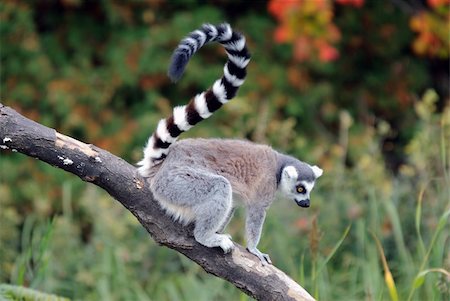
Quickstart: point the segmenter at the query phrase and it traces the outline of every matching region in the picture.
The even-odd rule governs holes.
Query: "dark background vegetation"
[[[0,8],[1,101],[28,117],[82,141],[97,145],[131,162],[140,161],[142,148],[160,118],[169,115],[173,106],[186,103],[191,97],[207,88],[220,75],[225,58],[223,48],[208,45],[192,59],[182,80],[174,85],[165,74],[172,51],[182,37],[202,24],[226,22],[245,34],[252,57],[248,70],[248,79],[234,100],[212,117],[182,136],[242,138],[271,145],[275,148],[322,167],[325,171],[312,196],[312,207],[304,211],[288,200],[278,199],[269,212],[260,247],[271,255],[273,262],[320,300],[444,300],[450,298],[449,253],[450,167],[449,46],[449,0],[407,1],[344,0],[200,1],[167,0],[133,1],[107,1],[57,0],[51,1],[1,1]],[[236,288],[207,274],[179,254],[155,244],[134,217],[101,190],[39,161],[1,149],[0,158],[0,282],[25,286],[79,300],[247,300]],[[228,229],[238,243],[244,244],[242,210],[238,212]]]

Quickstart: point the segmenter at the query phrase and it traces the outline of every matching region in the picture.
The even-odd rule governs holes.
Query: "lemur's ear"
[[[316,178],[316,179],[320,177],[323,173],[323,170],[317,166],[315,165],[313,166],[311,166],[311,168]]]
[[[293,180],[297,180],[298,176],[298,174],[296,168],[293,166],[285,166],[283,170],[283,175],[287,178]]]

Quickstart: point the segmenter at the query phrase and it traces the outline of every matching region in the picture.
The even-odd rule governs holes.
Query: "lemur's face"
[[[310,206],[310,194],[315,184],[315,180],[323,174],[323,170],[316,166],[309,166],[311,170],[314,175],[314,177],[304,175],[298,170],[293,166],[287,166],[283,169],[282,173],[280,185],[281,192],[288,198],[292,199],[296,202],[298,206],[306,208]]]

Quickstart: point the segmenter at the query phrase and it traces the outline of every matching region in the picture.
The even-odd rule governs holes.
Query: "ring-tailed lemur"
[[[267,209],[274,199],[276,191],[279,190],[302,207],[309,207],[310,202],[309,198],[316,179],[322,175],[322,170],[316,166],[311,166],[290,156],[279,153],[268,146],[240,140],[202,139],[186,139],[176,142],[178,136],[202,120],[207,118],[224,104],[234,97],[239,87],[243,84],[250,57],[244,36],[232,30],[228,24],[215,25],[205,24],[182,40],[174,52],[168,74],[174,82],[180,78],[191,56],[206,43],[216,41],[224,46],[228,59],[224,67],[224,75],[214,83],[211,88],[193,98],[187,105],[174,108],[173,115],[160,121],[155,132],[151,135],[144,150],[144,159],[138,163],[141,176],[147,177],[152,193],[166,212],[184,224],[195,222],[194,237],[201,244],[208,247],[221,247],[225,253],[233,249],[233,243],[229,235],[222,233],[232,216],[234,210],[233,195],[243,202],[246,209],[246,234],[248,251],[256,255],[264,263],[271,263],[268,255],[260,252],[257,248]]]

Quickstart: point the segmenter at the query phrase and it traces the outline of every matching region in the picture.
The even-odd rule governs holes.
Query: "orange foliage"
[[[429,11],[422,10],[410,19],[410,28],[419,35],[416,38],[413,42],[412,47],[415,53],[422,56],[445,58],[449,58],[449,49],[450,45],[448,28],[449,28],[450,19],[449,8],[446,4],[450,4],[450,0],[428,0],[427,2],[432,9]]]
[[[293,55],[294,59],[300,62],[315,59],[324,62],[330,62],[336,60],[339,56],[339,52],[335,46],[341,35],[339,29],[333,22],[333,4],[361,7],[364,5],[364,0],[290,0],[271,0],[268,5],[268,10],[277,20],[279,24],[274,33],[274,40],[278,43],[290,43],[294,46]],[[426,0],[430,10],[422,10],[410,18],[410,28],[418,34],[412,45],[413,50],[417,55],[442,58],[448,58],[450,45],[448,28],[450,23],[450,0]]]
[[[319,0],[315,1],[303,0],[271,0],[268,5],[268,11],[280,22],[274,33],[274,40],[278,43],[292,43],[294,47],[294,58],[298,61],[305,61],[311,59],[317,59],[322,62],[328,62],[336,60],[339,56],[339,52],[333,45],[340,40],[340,31],[333,22],[333,2],[329,0]],[[351,5],[359,7],[363,5],[364,0],[343,0],[335,2],[344,5]]]
[[[284,18],[285,12],[289,10],[290,9],[294,9],[299,5],[300,1],[296,0],[288,1],[290,0],[273,0],[269,2],[268,7],[268,11],[273,15],[280,21]]]
[[[364,0],[335,0],[335,1],[337,4],[353,6],[358,7],[362,7],[364,3]]]
[[[427,4],[431,7],[434,8],[446,5],[450,5],[450,0],[427,0]]]

